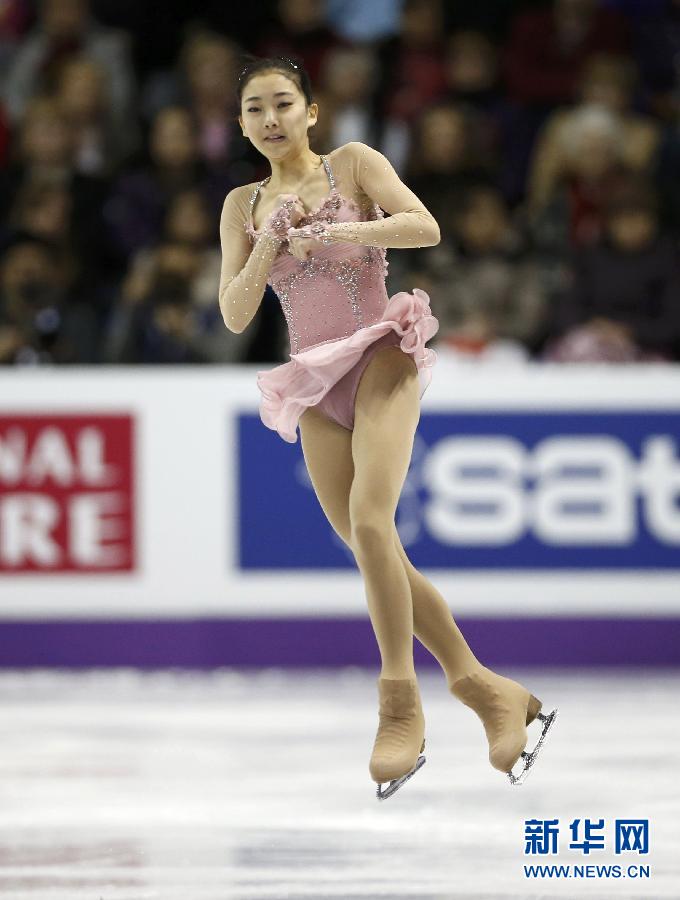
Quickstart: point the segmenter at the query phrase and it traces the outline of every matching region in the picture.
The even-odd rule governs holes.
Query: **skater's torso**
[[[289,252],[288,241],[283,241],[272,267],[269,282],[278,296],[287,322],[292,354],[318,344],[349,336],[361,328],[380,320],[388,300],[385,284],[387,265],[385,249],[338,241],[320,245],[307,260],[299,260]],[[346,148],[342,147],[322,159],[329,184],[329,192],[319,205],[296,224],[302,226],[317,221],[333,222],[364,221],[380,219],[385,215],[380,207],[365,196],[350,177],[351,166],[339,166],[343,174],[343,191],[339,189],[330,159],[340,160]],[[252,213],[265,180],[257,184],[250,194],[245,228],[253,244],[261,230],[255,230]]]

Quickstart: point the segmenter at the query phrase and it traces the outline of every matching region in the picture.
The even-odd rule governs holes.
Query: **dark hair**
[[[282,73],[295,82],[303,95],[308,106],[313,102],[312,92],[310,79],[301,59],[296,56],[258,57],[247,53],[241,60],[241,69],[238,76],[236,92],[238,107],[240,108],[244,88],[249,79],[260,72],[274,70]]]

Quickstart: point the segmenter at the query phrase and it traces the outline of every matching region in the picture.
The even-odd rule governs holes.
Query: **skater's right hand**
[[[274,209],[267,218],[264,225],[264,229],[281,241],[287,240],[287,229],[297,224],[306,214],[299,197],[295,194],[280,194],[276,197]]]
[[[281,194],[277,196],[275,203],[275,208],[277,211],[287,198],[295,197],[295,201],[290,211],[290,226],[296,226],[300,219],[306,216],[306,212],[298,196],[297,195]]]

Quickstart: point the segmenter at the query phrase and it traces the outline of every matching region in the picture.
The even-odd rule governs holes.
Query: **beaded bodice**
[[[351,335],[359,329],[380,320],[388,300],[385,282],[387,271],[386,250],[382,248],[337,241],[322,245],[306,260],[297,259],[289,251],[288,242],[284,240],[274,261],[268,281],[278,296],[288,327],[292,354],[316,345]],[[384,212],[375,203],[364,217],[358,203],[338,192],[328,158],[322,155],[323,164],[329,179],[330,192],[318,207],[300,220],[297,227],[321,220],[328,222],[366,221],[383,218]],[[253,243],[260,232],[253,227],[252,213],[258,194],[268,177],[255,186],[249,201],[249,221],[244,225]]]

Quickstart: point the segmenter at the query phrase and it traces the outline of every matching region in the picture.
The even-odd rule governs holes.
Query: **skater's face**
[[[249,79],[243,90],[239,120],[244,134],[262,154],[271,159],[281,159],[309,144],[307,129],[315,124],[317,116],[317,103],[307,105],[305,98],[294,80],[279,72],[271,71],[258,74]],[[281,135],[281,139],[273,140],[272,135]]]

